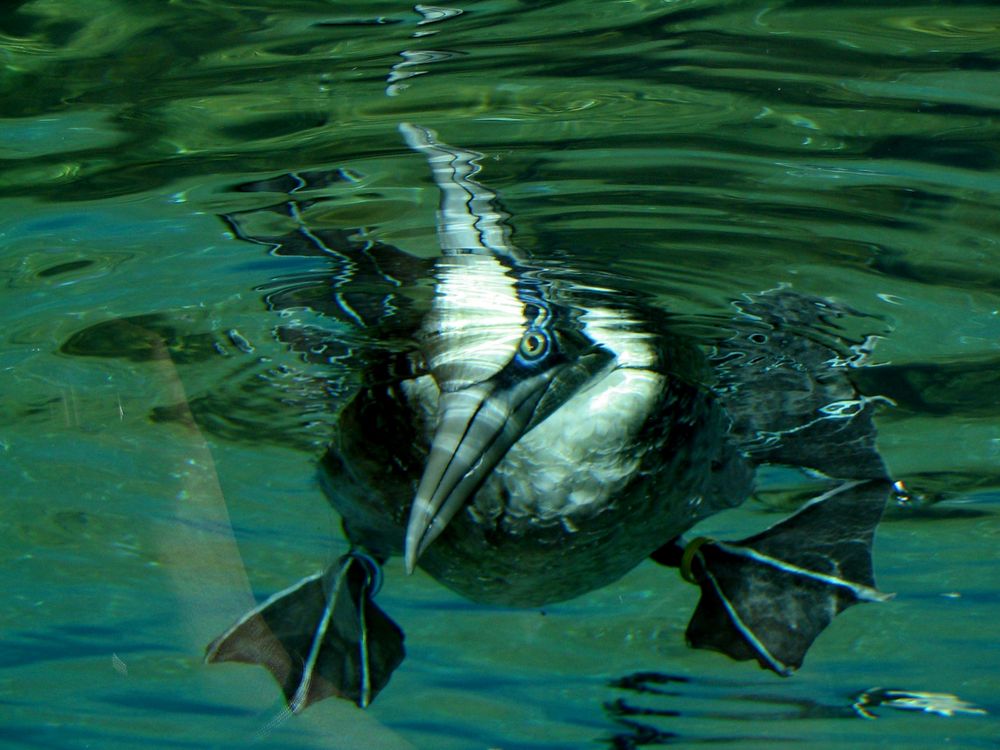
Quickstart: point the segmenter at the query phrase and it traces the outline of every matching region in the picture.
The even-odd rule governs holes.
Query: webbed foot
[[[720,651],[737,660],[756,659],[761,666],[786,676],[799,667],[812,643],[838,613],[860,601],[883,601],[891,597],[875,590],[871,559],[872,537],[891,487],[886,480],[847,483],[813,500],[794,515],[761,533],[734,543],[698,539],[682,551],[676,545],[662,548],[652,555],[655,561],[681,568],[682,575],[701,586],[702,596],[685,633],[690,646]]]
[[[380,585],[381,573],[378,564],[365,555],[352,551],[325,571],[306,578],[289,588],[274,595],[244,616],[206,648],[206,662],[234,661],[265,666],[280,684],[291,712],[297,713],[312,703],[330,696],[346,698],[365,708],[387,683],[392,673],[404,658],[403,631],[371,601]]]

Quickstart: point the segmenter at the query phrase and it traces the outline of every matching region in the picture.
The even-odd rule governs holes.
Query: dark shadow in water
[[[963,169],[994,171],[1000,163],[1000,156],[992,139],[981,144],[977,144],[963,135],[961,139],[949,139],[941,134],[937,134],[933,137],[895,135],[874,141],[868,146],[867,156],[872,159],[882,161],[888,159],[920,161]]]
[[[146,732],[138,731],[133,735],[115,735],[106,729],[92,730],[78,725],[72,727],[72,747],[119,747],[148,748],[153,747],[176,748],[194,748],[204,750],[205,746],[204,742],[183,740],[173,736],[158,738]],[[6,724],[3,728],[1,737],[9,743],[8,747],[64,750],[69,746],[67,739],[67,727],[61,724]]]
[[[77,260],[58,264],[45,269],[37,273],[38,278],[48,278],[69,273],[86,268],[93,265],[95,261],[91,260]]]
[[[268,351],[261,352],[236,329],[216,330],[204,310],[172,310],[99,322],[69,336],[59,349],[62,355],[122,360],[142,365],[153,363],[166,351],[172,363],[185,372],[196,369],[200,380],[209,384],[200,390],[191,390],[185,403],[150,405],[149,420],[160,423],[184,423],[189,410],[201,429],[228,441],[260,444],[261,440],[292,448],[314,451],[326,440],[326,432],[318,426],[331,418],[332,407],[345,385],[332,367],[323,372],[305,373],[285,363],[273,362]],[[24,411],[44,409],[44,405],[34,404]]]
[[[168,714],[185,714],[195,716],[230,717],[255,717],[259,715],[257,711],[206,701],[199,701],[180,698],[149,691],[140,691],[131,690],[126,693],[101,698],[102,702],[116,706],[144,711],[158,711]]]
[[[806,699],[746,693],[746,686],[735,682],[705,681],[657,672],[638,672],[611,682],[609,686],[632,694],[605,703],[603,708],[608,719],[622,730],[605,739],[605,743],[615,750],[633,750],[640,747],[701,744],[737,743],[762,738],[744,734],[697,736],[676,731],[685,717],[738,723],[742,726],[753,726],[758,722],[781,722],[808,719],[840,719],[859,718],[856,710],[851,705],[829,705]],[[688,705],[693,698],[725,702],[734,705],[730,710],[678,710],[655,706],[657,698],[683,699]],[[782,738],[768,735],[767,740],[776,742],[797,741],[794,737]],[[749,706],[749,710],[736,710],[743,706]]]
[[[146,641],[129,640],[127,636],[128,631],[125,627],[105,628],[65,626],[56,626],[38,631],[23,631],[10,633],[0,645],[0,668],[8,668],[40,663],[99,657],[111,659],[113,654],[122,654],[177,651],[175,645]],[[143,632],[146,628],[134,628],[132,632]]]
[[[876,272],[898,279],[919,283],[936,289],[945,288],[950,286],[968,291],[975,290],[995,291],[1000,289],[1000,279],[994,274],[985,273],[981,265],[970,263],[960,266],[943,262],[915,262],[902,251],[879,248],[879,252],[868,264]]]
[[[903,365],[887,365],[859,370],[855,375],[856,381],[867,391],[878,393],[894,401],[897,409],[917,414],[954,417],[995,417],[1000,411],[1000,357],[985,360],[943,363],[911,363]]]
[[[211,332],[192,332],[186,329],[188,325],[195,324],[196,317],[183,311],[176,311],[114,319],[93,325],[71,335],[60,347],[60,353],[68,355],[120,359],[135,362],[150,362],[157,358],[158,347],[165,346],[173,363],[183,365],[204,362],[218,357],[220,353],[220,334]]]
[[[615,724],[625,730],[606,738],[605,743],[615,750],[624,750],[652,746],[754,742],[801,743],[808,730],[798,726],[796,736],[777,737],[772,734],[774,724],[814,720],[859,719],[869,721],[896,712],[942,716],[987,716],[987,710],[947,693],[914,691],[903,689],[874,687],[845,696],[842,703],[830,704],[809,699],[757,693],[752,686],[733,681],[698,680],[655,672],[639,672],[609,683],[612,687],[635,694],[604,704],[605,715]],[[669,699],[673,704],[710,701],[726,708],[703,710],[698,708],[679,710],[656,707],[655,702],[660,698]],[[713,733],[719,725],[754,727],[767,726],[766,733],[731,735]],[[684,719],[705,721],[712,734],[676,731],[681,729]]]

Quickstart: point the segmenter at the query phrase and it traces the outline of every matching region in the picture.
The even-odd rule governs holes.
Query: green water
[[[390,2],[162,0],[29,0],[0,8],[0,372],[0,457],[3,609],[0,618],[0,742],[23,748],[620,748],[724,742],[729,747],[1000,747],[1000,210],[1000,8],[989,3],[652,2],[472,2],[454,13]],[[917,497],[910,507],[892,509],[876,537],[876,577],[893,602],[850,609],[819,639],[800,672],[788,680],[684,646],[682,634],[697,594],[662,567],[642,565],[614,586],[540,612],[477,607],[392,563],[379,602],[407,632],[408,658],[369,710],[330,700],[283,721],[278,691],[262,668],[201,664],[203,647],[251,603],[330,561],[345,548],[337,522],[315,483],[315,463],[335,414],[304,382],[324,375],[278,341],[260,290],[274,280],[319,271],[318,261],[270,256],[266,247],[237,240],[219,215],[271,206],[285,195],[239,191],[236,186],[309,170],[341,170],[324,194],[323,222],[428,258],[436,254],[435,191],[422,157],[407,150],[396,130],[402,120],[436,129],[444,141],[484,153],[481,180],[499,193],[524,250],[607,271],[678,314],[717,314],[741,295],[785,284],[868,313],[881,338],[864,382],[895,402],[879,413],[880,446],[893,472]],[[866,721],[850,708],[857,694],[876,687],[951,694],[985,712],[946,716],[882,706]],[[761,504],[710,521],[710,530],[736,535],[774,520]],[[199,429],[185,427],[184,403],[194,411]]]

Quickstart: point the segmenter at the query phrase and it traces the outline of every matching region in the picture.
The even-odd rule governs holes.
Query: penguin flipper
[[[735,660],[755,659],[762,666],[786,677],[799,667],[812,643],[840,612],[860,601],[882,601],[892,598],[875,590],[871,558],[872,538],[892,485],[884,480],[846,483],[813,500],[794,515],[759,534],[735,543],[696,540],[680,555],[663,550],[653,554],[660,563],[676,565],[701,588],[701,598],[685,633],[690,646],[723,652]]]
[[[277,680],[293,713],[297,713],[316,701],[332,696],[351,700],[361,707],[367,706],[387,683],[392,673],[404,658],[403,631],[371,600],[377,591],[380,574],[377,564],[366,556],[351,552],[324,572],[315,574],[276,594],[248,613],[206,648],[206,662],[234,661],[265,666]]]

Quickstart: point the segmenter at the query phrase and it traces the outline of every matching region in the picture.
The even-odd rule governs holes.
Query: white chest
[[[603,378],[576,394],[546,419],[528,432],[512,447],[474,498],[472,510],[474,514],[495,517],[502,514],[529,522],[550,523],[557,519],[570,525],[573,519],[595,514],[609,506],[638,469],[643,449],[635,440],[664,387],[664,377],[649,370],[622,368],[611,371]]]
[[[666,390],[666,377],[649,368],[655,360],[649,334],[631,326],[619,316],[600,308],[590,309],[584,316],[588,338],[616,352],[615,364],[593,379],[517,440],[469,502],[467,509],[482,525],[492,525],[502,516],[517,526],[561,522],[571,530],[574,523],[611,507],[634,476],[650,446],[640,444],[638,436]],[[438,390],[433,377],[425,376],[404,384],[407,397],[429,441],[434,431],[438,404]]]

